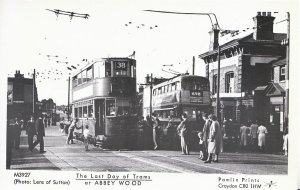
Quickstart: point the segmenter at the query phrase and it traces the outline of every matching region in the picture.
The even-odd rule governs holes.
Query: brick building
[[[7,99],[7,117],[10,118],[20,115],[19,117],[22,117],[25,121],[29,119],[30,116],[33,112],[33,97],[35,100],[35,108],[36,114],[39,110],[37,89],[34,80],[31,78],[24,78],[24,75],[19,72],[21,71],[16,71],[15,76],[16,77],[8,77]],[[33,95],[33,91],[34,93],[34,98]]]
[[[273,33],[273,22],[275,17],[271,16],[271,12],[258,12],[257,16],[253,17],[254,23],[253,30],[241,33],[237,31],[222,31],[220,32],[216,30],[209,32],[211,39],[209,51],[198,56],[206,62],[206,75],[210,80],[210,84],[212,96],[212,105],[216,113],[217,72],[218,56],[218,44],[219,42],[221,51],[220,58],[220,111],[222,121],[224,117],[231,118],[239,123],[251,120],[257,120],[264,123],[265,125],[270,126],[270,124],[275,125],[276,131],[282,131],[284,120],[285,79],[286,51],[286,47],[281,45],[281,41],[286,38],[286,34],[278,33]]]

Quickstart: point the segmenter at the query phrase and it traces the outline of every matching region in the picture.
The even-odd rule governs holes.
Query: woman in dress
[[[218,162],[219,154],[222,150],[223,149],[222,144],[222,130],[216,116],[214,115],[210,115],[209,118],[212,122],[212,123],[209,130],[208,143],[208,157],[206,161],[203,163],[211,163],[212,159],[212,156],[215,155],[213,162]]]
[[[242,149],[248,145],[248,141],[247,137],[248,139],[249,128],[243,124],[242,125],[240,128],[240,141],[241,147]]]
[[[181,142],[182,154],[187,155],[185,154],[189,155],[188,138],[188,133],[187,118],[187,114],[185,113],[183,113],[182,118],[182,120],[180,124],[178,125],[177,130],[179,134],[179,135],[181,138]]]
[[[258,136],[258,145],[260,150],[264,150],[266,144],[266,140],[264,139],[266,139],[266,135],[268,132],[266,127],[262,125],[261,124],[258,128],[257,132]]]

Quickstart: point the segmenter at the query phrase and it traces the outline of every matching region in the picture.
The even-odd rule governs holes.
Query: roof
[[[285,57],[283,57],[281,58],[277,59],[279,60],[275,60],[271,62],[272,66],[275,66],[286,65],[287,61]]]
[[[274,33],[274,40],[255,40],[253,37],[253,31],[252,33],[245,35],[241,35],[239,38],[235,37],[231,40],[224,43],[220,45],[221,49],[227,49],[233,46],[235,46],[244,43],[253,43],[270,45],[281,45],[281,41],[286,38],[286,34],[282,33]],[[216,50],[208,51],[204,53],[199,55],[200,58],[204,58],[210,55],[214,54],[218,52],[217,48]]]
[[[277,83],[270,83],[266,89],[265,90],[264,94],[267,96],[280,96],[285,94],[285,90]]]

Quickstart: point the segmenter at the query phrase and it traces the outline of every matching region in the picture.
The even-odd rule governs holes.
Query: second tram
[[[211,112],[211,106],[210,93],[209,82],[208,78],[192,75],[184,74],[186,75],[180,75],[153,86],[152,92],[150,92],[150,85],[145,87],[143,95],[143,116],[146,117],[150,115],[150,93],[152,93],[152,112],[158,113],[158,117],[161,122],[161,137],[164,138],[167,134],[167,130],[166,128],[170,118],[169,116],[173,116],[176,126],[179,124],[182,114],[185,113],[188,115],[189,124],[192,130],[190,131],[197,131],[202,130],[203,124],[202,114],[205,113]],[[195,141],[198,139],[195,132],[191,140]]]

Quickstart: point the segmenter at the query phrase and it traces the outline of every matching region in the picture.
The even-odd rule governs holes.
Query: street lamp
[[[143,11],[152,12],[160,13],[175,14],[194,15],[203,15],[208,16],[211,22],[212,27],[212,31],[217,34],[218,34],[221,29],[220,29],[216,15],[213,13],[198,13],[180,12],[161,11],[155,10],[145,10]],[[218,50],[218,58],[217,77],[217,88],[216,107],[216,115],[218,119],[219,122],[220,120],[220,102],[219,98],[220,90],[220,55],[221,49],[219,44],[219,40],[217,37],[217,40],[214,45],[215,46],[214,49],[217,48]],[[215,20],[215,25],[212,19],[212,16]]]

